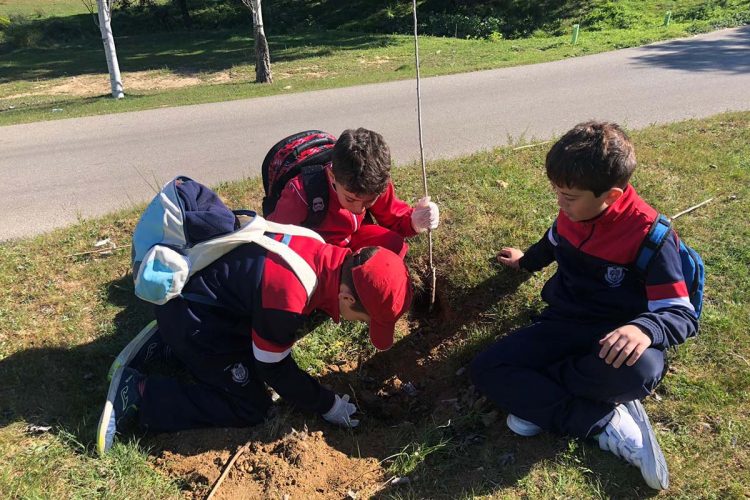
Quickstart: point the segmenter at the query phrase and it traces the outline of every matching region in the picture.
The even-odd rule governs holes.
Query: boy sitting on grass
[[[365,247],[355,252],[308,237],[273,234],[274,239],[283,242],[310,266],[317,279],[311,296],[285,260],[255,243],[242,244],[192,275],[183,288],[181,295],[155,307],[156,322],[139,334],[122,352],[122,368],[116,371],[111,383],[116,392],[102,414],[97,432],[97,446],[101,454],[110,448],[117,432],[135,420],[146,430],[168,432],[204,427],[244,427],[262,422],[271,403],[266,384],[298,408],[319,414],[330,423],[353,428],[359,423],[353,416],[357,409],[347,395],[339,395],[325,388],[296,364],[291,354],[294,343],[309,331],[308,316],[314,311],[321,311],[338,323],[340,318],[368,323],[370,340],[377,349],[386,350],[392,346],[395,324],[410,306],[412,294],[409,273],[402,259],[389,250],[379,247]],[[188,226],[191,242],[207,239],[196,233],[206,228],[223,228],[226,234],[234,229],[234,214],[209,190],[190,180],[177,186],[188,200],[196,200],[189,220],[199,222]],[[149,365],[168,358],[181,363],[193,376],[195,383],[186,383],[176,378],[144,374]]]
[[[546,172],[555,192],[560,209],[555,223],[538,242],[525,251],[504,247],[497,257],[504,266],[535,272],[556,261],[559,268],[541,291],[547,306],[533,324],[508,335],[477,356],[470,370],[475,387],[508,413],[507,426],[517,434],[530,437],[544,430],[564,435],[597,439],[600,447],[638,467],[650,488],[667,489],[669,482],[667,464],[640,400],[652,392],[666,373],[665,349],[682,343],[697,333],[698,321],[683,278],[678,237],[672,232],[653,258],[644,277],[633,268],[636,255],[658,213],[638,196],[629,180],[636,166],[633,144],[617,124],[591,121],[577,125],[553,145],[546,158]]]
[[[427,197],[420,199],[413,208],[396,196],[390,177],[391,160],[389,147],[380,134],[363,128],[344,130],[333,148],[332,161],[325,167],[329,187],[329,201],[326,215],[321,224],[313,229],[320,234],[327,243],[356,250],[366,246],[382,246],[404,258],[409,248],[403,239],[439,226],[439,211],[437,205]],[[275,208],[266,218],[271,221],[284,224],[303,225],[308,215],[308,202],[300,174],[287,183]],[[374,217],[378,224],[371,224],[365,217],[369,213]]]

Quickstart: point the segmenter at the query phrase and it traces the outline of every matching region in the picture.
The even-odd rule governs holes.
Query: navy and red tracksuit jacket
[[[318,278],[317,286],[309,301],[304,288],[294,273],[280,257],[254,244],[245,244],[226,254],[193,276],[183,289],[183,295],[208,297],[219,305],[209,305],[193,300],[173,300],[155,308],[160,329],[174,329],[201,344],[193,347],[206,355],[228,353],[251,348],[253,353],[255,374],[285,399],[304,409],[321,413],[329,411],[334,402],[335,395],[298,367],[290,353],[295,341],[306,333],[305,324],[310,314],[315,310],[323,311],[335,321],[339,321],[338,297],[341,267],[350,250],[322,243],[315,239],[293,235],[288,245],[310,265]]]
[[[543,287],[542,297],[549,307],[541,314],[542,318],[604,323],[619,322],[637,326],[652,338],[652,347],[661,349],[681,343],[697,333],[698,321],[683,276],[677,235],[672,232],[660,250],[654,256],[645,276],[638,272],[634,265],[638,251],[658,213],[640,198],[632,186],[627,186],[622,197],[596,218],[581,222],[571,221],[561,210],[553,227],[548,229],[542,239],[527,250],[518,264],[528,271],[538,271],[556,260],[558,267],[556,273]]]
[[[320,225],[314,229],[327,243],[343,247],[349,246],[352,235],[363,225],[367,211],[374,217],[378,224],[399,234],[405,238],[413,236],[417,233],[412,226],[411,219],[413,208],[403,201],[396,197],[393,184],[389,181],[385,191],[365,213],[357,215],[344,208],[340,204],[332,183],[328,183],[329,191],[329,199],[327,213]],[[307,218],[309,209],[306,195],[300,174],[289,181],[283,190],[274,210],[266,219],[279,223],[299,225]],[[325,168],[331,169],[330,162]]]

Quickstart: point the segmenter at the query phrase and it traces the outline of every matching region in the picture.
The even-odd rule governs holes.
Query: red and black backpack
[[[301,225],[312,228],[319,226],[326,214],[329,202],[328,180],[324,170],[326,165],[331,162],[332,154],[336,139],[333,135],[319,130],[308,130],[286,137],[273,146],[267,154],[262,165],[262,175],[265,194],[262,205],[262,212],[266,217],[273,212],[284,188],[291,179],[302,173],[302,182],[306,195],[309,215]]]

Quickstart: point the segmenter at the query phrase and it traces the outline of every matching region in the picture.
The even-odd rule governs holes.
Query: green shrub
[[[440,13],[442,14],[431,14],[420,20],[419,27],[420,31],[424,34],[438,36],[449,36],[461,38],[488,38],[494,33],[502,33],[503,29],[503,21],[495,17],[482,17],[475,15]]]
[[[4,35],[4,43],[14,48],[24,48],[33,47],[37,45],[42,36],[38,30],[34,29],[34,22],[28,16],[20,15],[11,15],[7,26],[3,29]]]
[[[642,23],[643,19],[642,14],[634,10],[629,9],[621,3],[613,1],[608,1],[593,8],[585,15],[581,21],[581,26],[591,30],[620,29],[628,29]]]

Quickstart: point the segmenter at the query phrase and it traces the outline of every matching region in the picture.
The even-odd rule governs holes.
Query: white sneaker
[[[609,451],[639,468],[646,483],[652,488],[658,490],[667,489],[669,485],[669,474],[665,459],[654,434],[647,416],[640,402],[636,400],[625,405],[618,405],[615,409],[615,414],[598,437],[599,445],[602,450]]]
[[[521,436],[528,437],[534,436],[542,432],[543,429],[535,424],[526,420],[520,418],[512,414],[508,414],[506,421],[507,426],[516,434]]]

